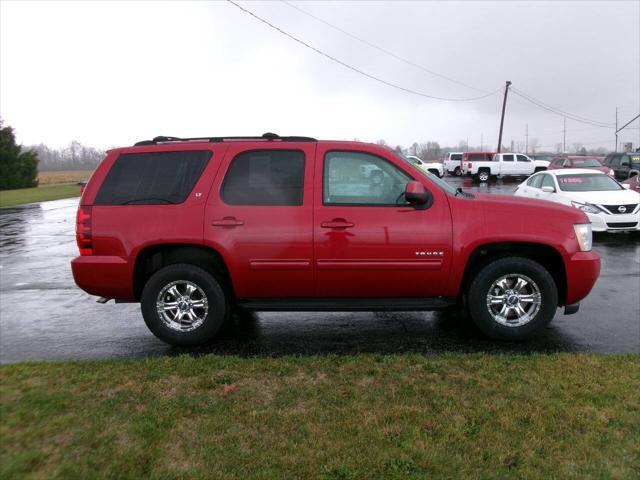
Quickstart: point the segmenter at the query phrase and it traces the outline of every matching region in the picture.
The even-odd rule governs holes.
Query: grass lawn
[[[44,185],[33,188],[0,191],[0,207],[4,207],[44,201],[54,200],[80,196],[80,187],[75,183],[59,184]]]
[[[638,478],[640,474],[640,356],[556,355],[519,356],[450,354],[441,356],[400,355],[314,356],[245,359],[236,357],[183,357],[95,362],[29,363],[0,367],[0,478],[193,478],[412,479],[425,478]]]

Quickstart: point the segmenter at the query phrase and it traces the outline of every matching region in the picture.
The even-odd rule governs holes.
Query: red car
[[[640,174],[635,174],[635,175],[622,182],[620,182],[624,185],[629,185],[631,190],[633,190],[639,193],[640,193]]]
[[[614,171],[608,167],[604,166],[598,158],[594,157],[581,156],[575,155],[577,156],[565,156],[555,157],[550,163],[548,169],[550,170],[566,168],[586,168],[601,171],[613,177],[614,175]]]
[[[535,200],[495,195],[470,195],[425,172],[385,146],[347,141],[319,141],[306,137],[282,137],[267,133],[261,137],[181,139],[163,136],[128,147],[110,150],[89,181],[79,205],[76,230],[80,256],[71,261],[75,281],[85,292],[102,297],[99,301],[140,302],[145,323],[158,338],[175,345],[196,345],[212,340],[233,309],[282,311],[431,310],[463,304],[480,330],[494,338],[517,340],[528,338],[549,323],[562,305],[566,314],[577,312],[578,304],[591,290],[600,272],[600,258],[591,248],[591,226],[585,214],[577,209]]]

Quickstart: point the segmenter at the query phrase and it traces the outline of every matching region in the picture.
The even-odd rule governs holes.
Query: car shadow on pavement
[[[422,312],[357,312],[339,313],[260,313],[247,313],[235,316],[219,337],[208,345],[192,348],[170,347],[165,354],[170,356],[186,354],[196,356],[211,354],[249,356],[318,355],[353,355],[363,353],[388,354],[410,353],[431,354],[450,352],[469,353],[476,352],[495,353],[572,352],[580,350],[573,341],[552,323],[531,341],[516,343],[492,340],[482,335],[475,326],[451,312],[426,313]]]

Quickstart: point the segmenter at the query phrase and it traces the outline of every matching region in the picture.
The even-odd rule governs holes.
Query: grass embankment
[[[78,182],[86,180],[91,176],[93,170],[78,170],[74,171],[38,172],[38,187],[32,188],[10,190],[0,191],[0,207],[12,206],[30,203],[76,197],[80,195],[80,189]]]
[[[1,443],[0,478],[77,478],[365,478],[637,478],[640,473],[640,356],[548,355],[515,356],[451,355],[432,357],[413,355],[391,356],[326,356],[242,359],[235,357],[185,357],[122,361],[19,364],[0,368]]]
[[[55,200],[80,196],[80,187],[75,183],[70,184],[57,184],[45,185],[32,188],[0,191],[0,207],[5,207],[44,201]]]

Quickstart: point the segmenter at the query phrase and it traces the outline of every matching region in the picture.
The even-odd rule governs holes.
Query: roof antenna
[[[267,132],[262,135],[262,138],[269,140],[272,140],[280,138],[279,135],[275,134],[276,133]]]

